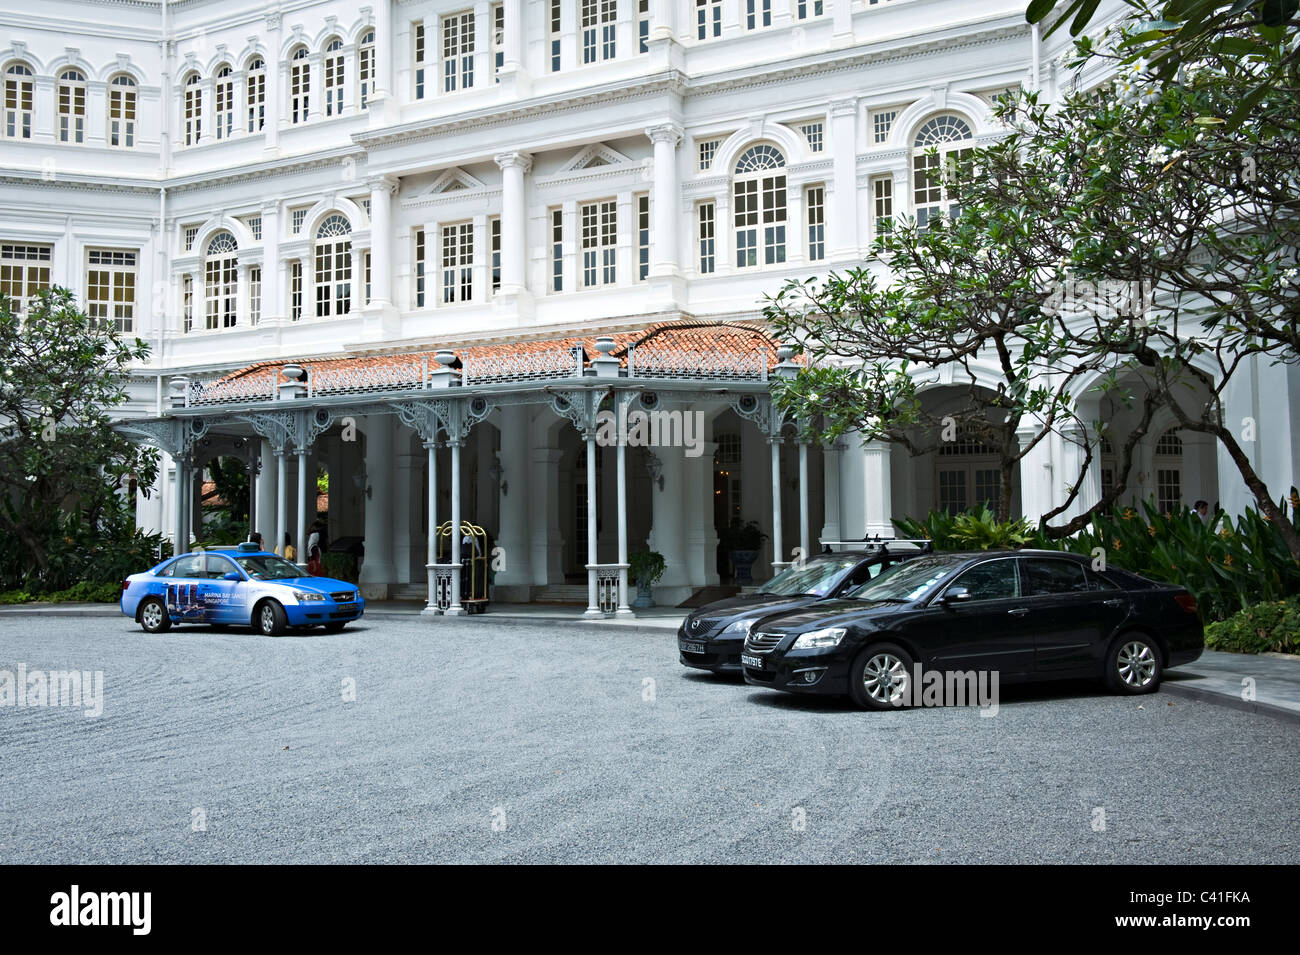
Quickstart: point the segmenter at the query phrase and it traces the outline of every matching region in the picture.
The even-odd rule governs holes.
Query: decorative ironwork
[[[270,378],[254,376],[234,379],[217,379],[205,382],[191,381],[189,387],[189,406],[209,405],[260,400],[273,400],[275,396],[275,376]]]
[[[609,614],[615,613],[619,607],[620,573],[621,565],[597,565],[595,569],[597,581],[597,604],[602,613]]]
[[[692,351],[640,350],[630,347],[628,351],[628,377],[760,381],[765,379],[767,368],[767,355],[761,352],[738,355],[734,352],[718,350]]]
[[[319,395],[417,389],[424,386],[424,366],[418,362],[411,363],[375,365],[353,368],[324,365],[312,369],[310,381],[312,394]]]
[[[451,605],[453,574],[459,572],[460,568],[453,565],[433,565],[433,571],[435,584],[434,589],[435,606],[441,611],[446,611]]]
[[[416,431],[428,447],[429,443],[437,440],[439,429],[446,431],[451,415],[451,402],[445,399],[427,399],[394,404],[393,407],[402,423]]]
[[[575,347],[568,350],[527,351],[509,355],[467,356],[462,359],[462,384],[499,382],[523,380],[540,380],[581,376],[581,362]]]

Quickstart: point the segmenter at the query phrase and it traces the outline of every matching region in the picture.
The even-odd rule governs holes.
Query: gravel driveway
[[[0,618],[0,668],[103,670],[105,707],[97,719],[69,707],[0,706],[0,862],[919,862],[1300,863],[1300,733],[1279,721],[1161,694],[1138,701],[1110,696],[1090,684],[1004,689],[999,715],[983,719],[974,708],[862,714],[839,702],[792,697],[689,671],[677,664],[674,636],[454,619],[370,618],[340,634],[271,638],[191,629],[150,637],[124,618]]]

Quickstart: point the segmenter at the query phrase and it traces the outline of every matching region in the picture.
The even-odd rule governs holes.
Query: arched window
[[[369,30],[361,37],[358,47],[358,102],[361,109],[368,108],[369,101],[374,89],[375,67],[375,37],[374,30]]]
[[[134,146],[137,90],[134,79],[126,75],[117,75],[110,80],[108,91],[108,142],[109,146],[130,148]]]
[[[20,62],[11,64],[5,71],[5,91],[4,96],[5,118],[4,128],[6,137],[12,138],[31,139],[33,107],[33,73],[27,65]]]
[[[307,48],[300,46],[291,54],[291,105],[290,116],[292,124],[306,123],[309,105],[310,83],[310,73]]]
[[[324,219],[317,230],[315,242],[315,269],[316,317],[340,316],[350,313],[352,268],[351,227],[345,216],[335,213]]]
[[[84,74],[76,69],[67,69],[60,74],[58,85],[58,137],[60,142],[69,143],[84,143],[86,106],[86,79]]]
[[[330,40],[325,46],[324,73],[325,116],[342,115],[345,73],[342,41],[336,37]]]
[[[223,65],[216,71],[214,89],[216,139],[229,139],[233,132],[234,98],[234,81],[232,68],[228,65]]]
[[[1154,467],[1156,479],[1156,490],[1157,506],[1160,513],[1167,514],[1176,513],[1182,504],[1183,494],[1182,484],[1183,442],[1179,435],[1172,429],[1163,433],[1157,440],[1154,451]]]
[[[938,215],[956,216],[960,210],[956,194],[956,179],[962,162],[970,156],[973,148],[973,134],[968,124],[958,116],[943,114],[931,118],[920,127],[914,140],[913,157],[914,198],[917,226],[923,229]]]
[[[235,326],[237,322],[238,285],[237,244],[233,235],[226,231],[215,234],[208,243],[205,256],[205,326],[208,330]]]
[[[264,124],[266,85],[266,71],[264,59],[255,56],[246,65],[247,81],[247,132],[252,133],[262,131]]]
[[[185,145],[195,145],[201,140],[201,110],[202,102],[200,82],[198,74],[192,72],[185,81],[184,88],[184,117]]]
[[[765,143],[749,147],[736,162],[733,186],[736,260],[738,268],[785,262],[786,257],[786,191],[785,158],[776,147]]]

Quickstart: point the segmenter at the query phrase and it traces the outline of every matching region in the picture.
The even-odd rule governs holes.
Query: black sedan
[[[752,625],[741,657],[746,683],[791,692],[849,695],[863,709],[888,709],[922,702],[917,684],[931,674],[993,674],[998,683],[1087,677],[1099,678],[1119,694],[1154,692],[1165,669],[1194,661],[1203,650],[1203,630],[1194,596],[1180,586],[1153,581],[1122,570],[1095,571],[1087,558],[1062,552],[1027,550],[1014,552],[943,553],[922,556],[893,568],[841,599],[820,602],[792,612],[763,617]]]
[[[685,618],[678,631],[679,659],[685,666],[717,672],[740,672],[741,647],[754,620],[782,611],[794,610],[820,600],[841,596],[857,588],[892,565],[922,553],[922,546],[910,541],[882,541],[856,550],[820,555],[785,570],[755,592],[714,602],[694,611]]]

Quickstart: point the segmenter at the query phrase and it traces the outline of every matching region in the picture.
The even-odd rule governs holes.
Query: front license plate
[[[357,609],[357,603],[344,603],[337,606],[337,610],[340,612],[351,612]]]
[[[741,659],[743,665],[755,669],[762,670],[764,666],[762,657],[746,654],[742,654]]]
[[[688,653],[701,654],[705,654],[705,644],[698,642],[682,641],[679,648],[684,652]]]

